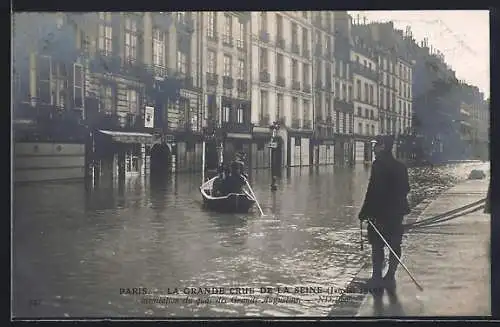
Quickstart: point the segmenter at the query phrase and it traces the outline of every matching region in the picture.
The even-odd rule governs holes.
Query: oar
[[[368,222],[379,236],[388,248],[392,254],[396,257],[398,261],[408,274],[417,287],[420,291],[423,291],[423,287],[417,282],[408,269],[402,262],[401,260],[391,247],[386,240],[375,226],[372,221],[368,218]]]
[[[251,193],[252,197],[253,197],[262,216],[266,216],[265,215],[255,195],[255,194],[248,181],[246,178],[244,178],[245,182]]]

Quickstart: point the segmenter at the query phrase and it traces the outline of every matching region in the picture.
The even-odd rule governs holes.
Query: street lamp
[[[280,128],[280,125],[278,121],[274,121],[269,127],[272,133],[271,140],[270,144],[269,145],[271,152],[271,177],[272,175],[271,182],[271,190],[273,191],[277,190],[277,186],[276,183],[277,177],[275,176],[275,172],[276,172],[278,168],[278,164],[276,161],[277,137],[277,133]]]

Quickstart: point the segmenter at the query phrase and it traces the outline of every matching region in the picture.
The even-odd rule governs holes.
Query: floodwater
[[[14,189],[13,280],[13,316],[18,317],[150,317],[325,316],[332,310],[333,301],[339,294],[334,294],[320,302],[317,286],[324,291],[345,287],[359,270],[368,257],[367,249],[360,251],[358,213],[369,178],[369,168],[360,165],[355,167],[292,168],[284,172],[277,191],[271,193],[269,170],[254,171],[251,177],[255,193],[266,215],[261,217],[256,207],[250,214],[216,214],[202,210],[199,189],[201,175],[178,175],[166,180],[150,180],[140,176],[127,178],[123,183],[88,188],[82,183],[49,183],[18,185]],[[432,198],[448,187],[465,178],[473,168],[489,170],[489,163],[475,162],[435,167],[410,169],[411,188],[410,201],[412,206],[427,198]],[[225,289],[225,294],[192,294],[190,288],[211,287]],[[133,288],[146,288],[147,295],[129,294]],[[273,294],[261,294],[261,288],[273,288]],[[291,293],[276,293],[278,286],[283,291],[286,286]],[[307,286],[297,294],[294,287]],[[261,303],[266,297],[272,303]]]

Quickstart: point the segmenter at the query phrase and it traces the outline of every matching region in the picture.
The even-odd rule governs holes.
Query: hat
[[[379,135],[373,140],[378,144],[382,144],[384,145],[386,149],[392,149],[394,142],[394,137],[390,135]]]

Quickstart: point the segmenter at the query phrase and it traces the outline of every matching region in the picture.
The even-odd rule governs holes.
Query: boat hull
[[[248,191],[244,189],[242,193],[231,193],[225,196],[212,196],[212,190],[213,182],[218,177],[214,177],[205,183],[200,187],[200,191],[202,195],[204,207],[212,211],[223,213],[247,213],[251,209],[255,202],[255,200],[252,196]]]

